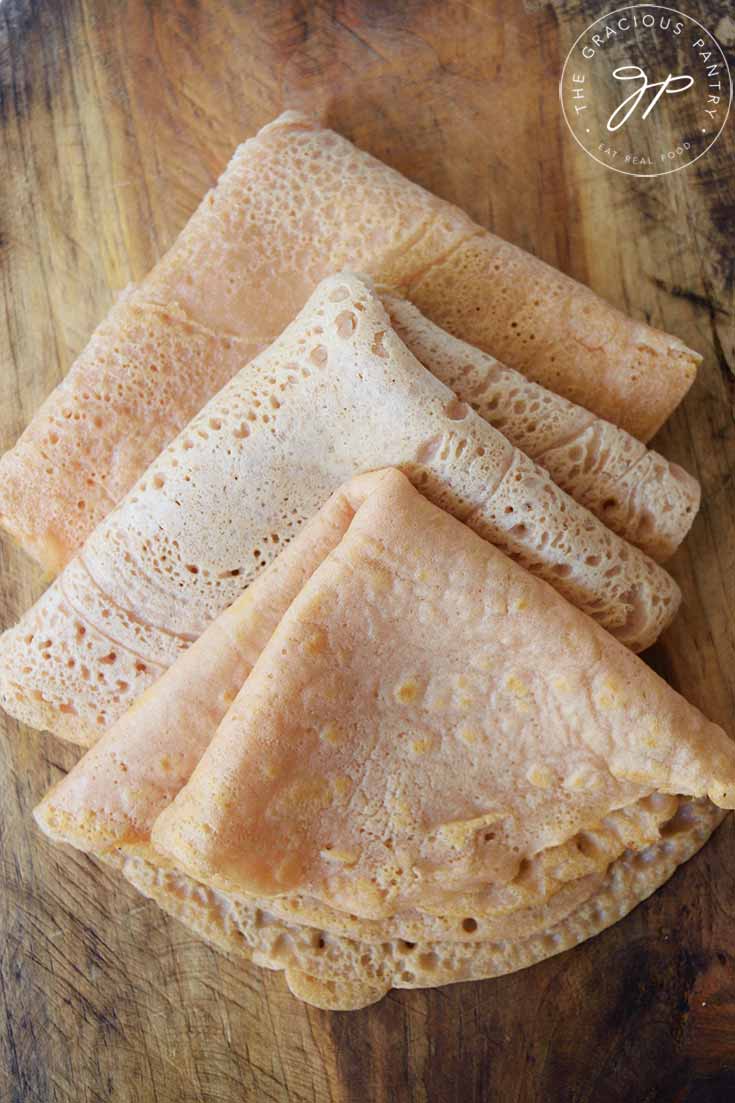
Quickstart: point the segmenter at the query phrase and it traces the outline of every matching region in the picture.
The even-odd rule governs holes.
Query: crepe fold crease
[[[59,571],[159,452],[234,372],[271,342],[299,310],[321,278],[345,268],[364,271],[410,298],[435,322],[553,390],[647,441],[691,385],[699,357],[677,340],[619,313],[587,288],[477,226],[465,214],[303,115],[288,111],[238,148],[216,187],[208,193],[174,245],[144,281],[113,308],[60,386],[51,394],[16,445],[0,462],[0,521],[51,574]],[[624,514],[623,502],[611,515]]]
[[[106,518],[40,600],[0,640],[0,701],[18,719],[81,743],[91,743],[193,642],[220,611],[227,607],[342,482],[357,473],[390,464],[401,467],[422,492],[540,576],[634,650],[647,647],[674,616],[680,597],[676,584],[664,570],[567,496],[548,475],[419,363],[398,337],[380,300],[364,279],[344,273],[324,280],[283,335],[229,382],[158,458],[115,511]]]
[[[427,500],[395,469],[359,476],[335,494],[283,552],[45,798],[35,816],[50,836],[115,860],[135,886],[221,948],[285,972],[292,991],[319,1006],[348,1009],[371,1003],[389,990],[491,976],[526,966],[597,933],[645,898],[705,841],[735,797],[735,750],[726,736],[610,635],[461,522]]]

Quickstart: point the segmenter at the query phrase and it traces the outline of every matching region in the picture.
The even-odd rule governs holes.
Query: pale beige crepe
[[[356,479],[333,499],[236,604],[220,616],[200,640],[44,800],[35,815],[51,836],[114,859],[134,884],[215,943],[274,968],[286,968],[293,990],[325,1007],[359,1006],[381,996],[388,987],[443,983],[517,969],[582,939],[624,913],[705,839],[719,815],[709,804],[653,795],[612,813],[600,826],[577,835],[567,855],[561,879],[574,877],[531,908],[523,906],[523,892],[505,914],[474,918],[409,911],[376,922],[326,909],[313,899],[284,896],[264,901],[226,897],[167,867],[149,844],[150,826],[186,780],[216,724],[291,601],[324,558],[334,556],[370,502],[394,521],[397,501],[407,495],[409,507],[422,500],[397,473],[381,472]],[[615,822],[622,846],[606,851]],[[586,868],[570,864],[575,854],[588,862]],[[445,662],[444,650],[437,648],[436,662]],[[626,846],[640,852],[620,858]],[[553,595],[541,584],[534,584],[553,601]],[[464,950],[455,943],[474,943]],[[511,573],[524,574],[508,563]]]
[[[550,896],[548,879],[562,883],[580,875],[579,857],[595,850],[578,846],[580,835],[604,822],[611,813],[657,794],[708,797],[723,807],[735,807],[735,748],[722,730],[708,721],[632,654],[550,589],[421,495],[398,473],[388,471],[357,511],[339,544],[313,573],[280,622],[187,785],[155,821],[152,842],[187,873],[228,893],[269,896],[298,891],[358,917],[383,919],[412,907],[444,912],[482,906],[484,886],[531,885],[530,902]]]
[[[32,609],[0,639],[0,700],[8,712],[25,722],[81,743],[91,743],[188,647],[222,609],[227,607],[341,483],[356,473],[390,464],[400,466],[424,493],[547,581],[634,650],[650,645],[674,615],[681,595],[670,576],[635,547],[628,545],[562,491],[548,476],[426,370],[398,338],[379,299],[363,279],[345,273],[323,281],[300,314],[275,343],[223,388],[157,460]]]
[[[532,381],[473,346],[452,336],[428,319],[410,301],[383,294],[383,300],[398,335],[424,365],[520,449],[550,472],[554,481],[613,530],[660,562],[674,554],[690,527],[700,504],[699,483],[678,465],[671,463],[622,429]]]
[[[173,435],[235,370],[270,343],[298,311],[321,278],[348,267],[375,275],[414,301],[434,321],[561,394],[648,440],[690,386],[700,357],[677,340],[620,314],[585,287],[483,230],[462,213],[307,117],[288,111],[237,150],[216,188],[208,194],[174,245],[146,279],[113,309],[71,370],[0,464],[0,521],[49,572],[57,573]]]

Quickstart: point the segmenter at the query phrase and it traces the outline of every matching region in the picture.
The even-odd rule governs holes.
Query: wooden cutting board
[[[237,144],[286,106],[311,108],[356,142],[469,212],[475,219],[587,283],[628,311],[678,335],[706,357],[695,387],[656,444],[700,477],[703,509],[673,568],[685,594],[684,610],[649,659],[672,683],[724,726],[735,732],[735,457],[732,259],[728,238],[735,218],[732,129],[694,167],[651,181],[622,176],[597,164],[575,145],[561,118],[556,90],[564,57],[577,34],[606,8],[598,3],[460,0],[306,3],[179,0],[0,0],[0,444],[7,448],[69,365],[121,287],[142,276],[174,238]],[[378,1006],[348,1016],[309,1009],[290,997],[281,977],[224,959],[82,855],[53,849],[34,827],[30,809],[77,757],[61,743],[4,721],[0,755],[0,1100],[28,1103],[284,1101],[448,1101],[712,1103],[735,1099],[735,833],[732,822],[655,897],[593,942],[510,978],[425,992],[393,993]],[[8,541],[2,542],[0,592],[3,622],[12,622],[43,589],[37,572]],[[687,10],[733,47],[735,22],[724,0],[687,0]]]

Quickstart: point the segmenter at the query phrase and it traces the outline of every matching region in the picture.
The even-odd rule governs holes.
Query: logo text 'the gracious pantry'
[[[656,176],[682,169],[704,155],[722,132],[732,100],[732,80],[723,52],[713,35],[695,19],[674,9],[650,4],[623,7],[595,21],[578,37],[567,56],[560,82],[560,99],[565,120],[575,139],[593,159],[619,172],[640,176]]]

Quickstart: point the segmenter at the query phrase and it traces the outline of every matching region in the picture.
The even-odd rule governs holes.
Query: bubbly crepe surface
[[[359,472],[391,464],[402,467],[425,494],[542,577],[634,650],[650,645],[674,615],[680,596],[675,582],[657,564],[606,528],[417,361],[393,330],[381,301],[362,278],[346,273],[324,280],[297,318],[270,348],[238,374],[167,448],[32,609],[0,641],[0,699],[7,710],[24,721],[82,743],[92,743],[261,571],[342,482]]]
[[[123,872],[144,892],[216,944],[272,968],[285,968],[293,990],[323,1007],[357,1007],[378,998],[390,987],[443,983],[518,969],[589,936],[630,909],[705,839],[720,815],[708,802],[674,795],[707,793],[726,805],[734,775],[733,755],[726,738],[620,645],[484,541],[427,501],[395,470],[358,477],[334,495],[285,551],[47,797],[35,814],[48,834],[122,863]],[[551,633],[562,642],[554,689],[577,702],[560,706],[548,693],[551,675],[537,675],[537,648],[517,641],[527,628],[531,641]],[[650,707],[667,727],[631,739]],[[265,811],[258,831],[247,828],[253,790]],[[677,740],[676,764],[660,772],[667,740]],[[503,801],[507,814],[488,823],[488,806]],[[300,852],[311,879],[300,876],[292,858]],[[514,679],[534,665],[527,692]],[[565,652],[565,640],[578,639],[574,657]],[[441,700],[447,683],[458,700]],[[202,880],[171,866],[171,857]],[[363,853],[349,852],[354,837]]]
[[[284,973],[292,993],[318,1007],[348,1010],[377,1001],[388,991],[501,975],[573,946],[623,916],[701,846],[735,799],[735,751],[725,735],[635,657],[671,621],[681,596],[658,563],[676,551],[698,507],[697,482],[643,444],[688,390],[698,359],[682,342],[625,317],[579,284],[474,224],[467,216],[305,116],[288,111],[242,147],[174,245],[143,283],[124,292],[71,370],[0,465],[0,522],[58,580],[0,643],[0,700],[22,720],[93,747],[35,810],[41,829],[114,865],[137,888],[222,950]]]

